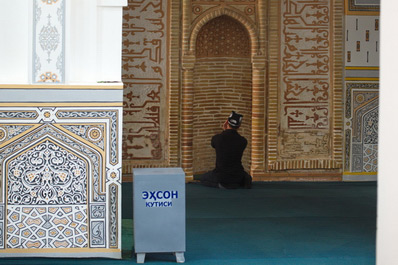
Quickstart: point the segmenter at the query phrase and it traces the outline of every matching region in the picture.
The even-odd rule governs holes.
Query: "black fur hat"
[[[232,112],[228,118],[228,123],[231,127],[236,129],[240,127],[243,117],[243,115],[239,114],[234,111],[232,111]]]

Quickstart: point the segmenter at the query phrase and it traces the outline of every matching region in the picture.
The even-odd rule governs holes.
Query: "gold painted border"
[[[16,140],[15,137],[18,137],[18,139],[23,137],[39,127],[43,125],[42,124],[28,123],[21,124],[17,123],[0,123],[0,126],[16,126],[14,125],[23,126],[32,126],[31,128],[23,132],[8,140],[3,142],[4,143],[0,143],[0,148],[2,148],[7,145],[15,141]],[[0,201],[1,203],[1,199],[0,197]]]
[[[377,172],[344,172],[343,175],[376,175],[379,173]]]
[[[379,78],[377,77],[373,78],[361,77],[346,77],[345,80],[348,81],[379,81]]]
[[[89,85],[85,84],[77,85],[61,85],[45,84],[41,85],[13,84],[0,84],[0,89],[58,89],[79,90],[91,89],[104,90],[123,90],[123,83],[111,84],[107,85],[109,84],[104,83],[104,84]]]
[[[380,70],[380,67],[367,67],[351,66],[347,66],[346,65],[345,70]]]
[[[73,110],[65,109],[58,109],[55,114],[61,123],[62,120],[72,119],[76,119],[76,120],[80,119],[93,120],[104,119],[108,119],[109,121],[109,126],[104,127],[107,128],[109,127],[109,132],[113,131],[112,130],[111,127],[112,121],[111,117],[78,117],[64,118],[60,118],[58,115],[59,112],[84,112],[84,109],[77,109]],[[120,128],[119,123],[120,118],[121,114],[120,115],[119,109],[91,109],[88,111],[93,112],[111,111],[116,113],[116,131],[117,129],[116,136],[116,154],[119,154],[120,150],[119,149],[119,142],[123,139],[119,139],[119,133],[122,128]],[[109,158],[109,164],[110,164],[114,166],[120,163],[119,156],[115,157],[117,161],[115,163],[111,162],[110,155]],[[112,141],[111,137],[108,141]],[[123,112],[123,108],[121,111]],[[105,160],[106,164],[107,160]],[[81,104],[80,107],[82,107]],[[122,126],[123,127],[123,123]]]

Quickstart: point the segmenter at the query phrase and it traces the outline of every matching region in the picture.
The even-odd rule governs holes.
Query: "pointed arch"
[[[258,54],[259,47],[258,34],[255,26],[245,15],[241,14],[236,11],[232,9],[227,7],[222,7],[224,8],[219,8],[210,10],[202,15],[202,16],[193,26],[189,38],[189,46],[188,48],[191,55],[196,49],[196,40],[201,29],[206,23],[215,18],[224,15],[228,16],[240,22],[243,26],[248,32],[251,42],[251,55],[252,57]]]
[[[194,86],[194,70],[196,59],[196,42],[199,34],[203,26],[212,19],[222,16],[227,16],[237,21],[247,30],[250,41],[250,58],[252,66],[252,107],[251,148],[250,171],[252,175],[255,172],[263,172],[264,168],[264,151],[263,147],[264,143],[263,135],[264,129],[264,109],[265,95],[264,91],[265,83],[265,74],[266,56],[264,48],[260,44],[260,38],[259,29],[262,28],[238,10],[225,6],[211,9],[201,15],[188,27],[184,29],[182,61],[182,70],[181,124],[182,128],[181,137],[181,164],[185,172],[187,177],[193,177],[193,126],[192,122],[193,118]],[[184,16],[184,20],[188,21],[191,19]],[[189,12],[188,5],[184,7],[187,8],[186,12]]]

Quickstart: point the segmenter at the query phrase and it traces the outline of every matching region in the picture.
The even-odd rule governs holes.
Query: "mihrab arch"
[[[194,117],[193,113],[194,93],[194,68],[196,60],[196,41],[199,33],[203,26],[213,19],[223,16],[228,16],[241,24],[247,31],[250,41],[251,46],[250,50],[251,76],[251,90],[252,94],[251,117],[251,146],[252,146],[250,157],[251,163],[250,172],[258,171],[261,172],[264,170],[264,141],[263,137],[264,133],[264,109],[265,65],[265,56],[261,51],[259,43],[258,28],[244,15],[233,9],[225,7],[210,10],[201,15],[184,37],[188,42],[183,45],[184,49],[182,57],[183,66],[182,81],[182,129],[181,142],[182,166],[188,176],[193,176],[193,140],[193,121]]]

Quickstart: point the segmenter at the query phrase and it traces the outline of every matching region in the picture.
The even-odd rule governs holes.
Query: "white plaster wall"
[[[122,36],[122,7],[127,5],[127,0],[87,0],[83,1],[79,0],[67,0],[66,47],[67,51],[66,60],[66,69],[67,83],[95,83],[99,81],[121,81],[121,58]]]
[[[30,22],[32,18],[30,4],[31,0],[13,0],[11,1],[0,1],[0,80],[0,84],[27,83],[29,82],[30,60],[31,45],[30,40]]]
[[[96,25],[97,21],[96,4],[97,0],[86,0],[82,1],[78,0],[70,0],[66,2],[66,51],[66,83],[70,84],[77,83],[96,83],[97,55],[96,51],[97,49],[97,30]]]
[[[98,0],[97,15],[97,27],[98,31],[97,42],[97,56],[98,60],[97,65],[97,81],[121,81],[122,70],[121,67],[121,60],[122,56],[121,52],[122,46],[122,34],[123,12],[121,6],[127,6],[127,0]]]
[[[398,42],[398,28],[396,24],[396,19],[398,12],[398,2],[384,0],[381,4],[382,23],[381,34],[381,53],[380,96],[379,151],[379,169],[378,192],[378,209],[377,232],[377,245],[376,256],[378,265],[385,265],[398,264],[398,193],[397,161],[398,139],[397,135],[398,129],[398,124],[396,120],[398,116],[398,107],[396,101],[398,97],[398,91],[396,88],[396,64],[398,57],[396,46]]]
[[[92,84],[101,81],[121,81],[121,57],[122,35],[122,7],[127,5],[127,0],[67,0],[66,4],[65,47],[66,54],[65,65],[65,84]],[[0,5],[0,34],[1,38],[0,47],[0,84],[31,84],[32,30],[32,0],[19,0],[5,1],[1,0]]]

